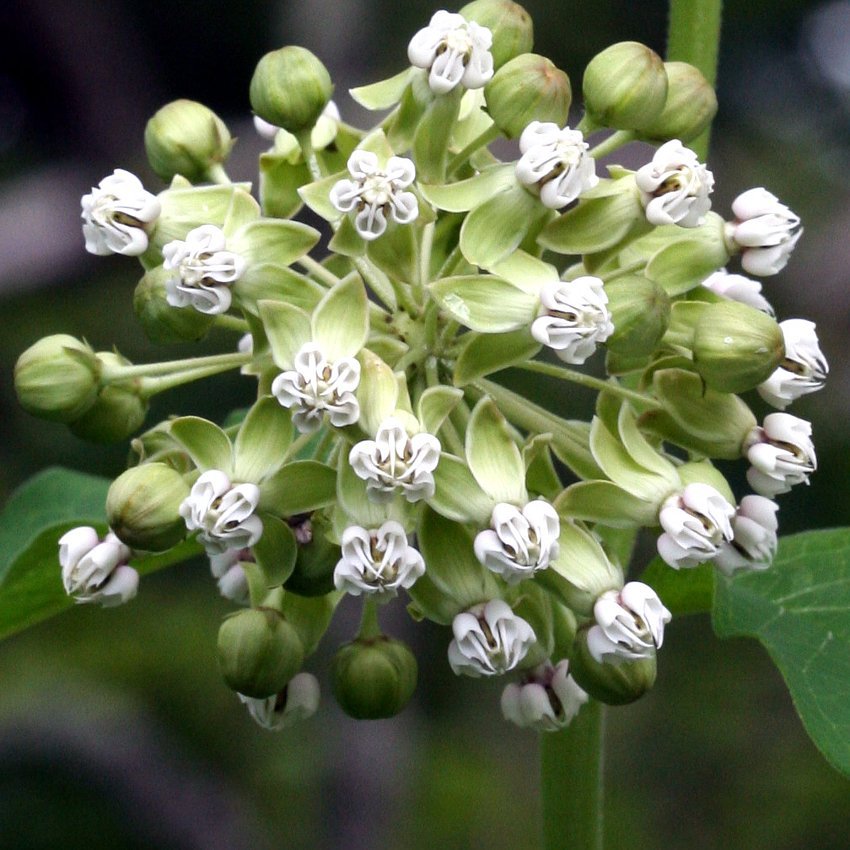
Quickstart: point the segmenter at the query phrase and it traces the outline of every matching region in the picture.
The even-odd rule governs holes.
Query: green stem
[[[105,367],[102,372],[100,378],[102,384],[118,383],[134,379],[185,373],[212,368],[222,371],[242,366],[251,360],[253,354],[238,352],[148,364]]]
[[[363,605],[361,620],[357,635],[357,640],[368,640],[380,637],[382,633],[378,618],[378,605],[374,600],[366,598]]]
[[[206,175],[210,182],[222,185],[227,185],[231,183],[230,179],[221,163],[213,163],[207,168]]]
[[[415,293],[420,304],[425,304],[426,296],[426,288],[430,280],[430,268],[436,222],[430,222],[423,227],[419,256],[418,279]]]
[[[195,369],[191,369],[157,377],[143,377],[138,379],[140,392],[142,398],[149,398],[155,395],[179,386],[207,377],[213,376],[229,370],[233,366],[209,366]]]
[[[670,8],[667,51],[667,60],[686,62],[698,68],[709,83],[714,86],[716,79],[722,15],[722,0],[670,0]],[[710,133],[710,126],[697,138],[687,143],[692,150],[704,161],[708,152]]]
[[[303,157],[313,180],[318,181],[322,179],[325,175],[316,155],[312,143],[312,128],[311,128],[295,135],[301,149]]]
[[[635,139],[635,134],[633,131],[621,130],[615,132],[589,150],[587,155],[598,159],[616,150]]]
[[[214,327],[232,331],[244,334],[249,331],[249,324],[242,318],[237,316],[226,314],[221,314],[215,317]]]
[[[447,168],[447,173],[450,177],[455,170],[465,163],[474,152],[487,145],[491,142],[500,137],[501,131],[493,124],[474,139],[449,161]]]
[[[566,380],[602,392],[608,392],[645,407],[661,409],[660,403],[652,397],[623,387],[613,381],[607,381],[553,364],[533,360],[515,364],[516,368]]]
[[[339,278],[311,257],[306,255],[295,261],[309,273],[313,275],[316,279],[332,287],[339,282]]]
[[[603,761],[604,705],[590,699],[567,728],[559,732],[540,734],[541,760],[541,794],[543,814],[543,850],[603,850]]]
[[[447,256],[445,260],[435,276],[434,280],[438,280],[449,275],[454,269],[457,264],[463,259],[459,245],[456,245]]]

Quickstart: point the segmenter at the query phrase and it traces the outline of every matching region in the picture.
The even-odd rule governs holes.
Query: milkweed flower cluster
[[[346,125],[331,102],[331,80],[321,61],[302,48],[283,48],[262,58],[249,88],[252,111],[273,146],[261,156],[259,183],[231,182],[224,168],[233,141],[223,122],[202,105],[181,100],[157,112],[144,137],[154,170],[169,183],[156,195],[120,168],[82,199],[85,249],[139,257],[143,272],[133,307],[153,342],[201,339],[213,327],[235,335],[220,354],[140,366],[62,334],[39,341],[20,357],[14,378],[22,406],[92,440],[132,440],[131,464],[109,488],[104,527],[71,529],[59,541],[60,578],[76,601],[112,605],[131,600],[148,553],[205,554],[221,593],[236,606],[218,631],[218,655],[223,677],[262,727],[276,730],[317,710],[319,681],[305,671],[343,596],[362,606],[362,625],[331,662],[330,690],[345,711],[358,718],[388,717],[402,710],[416,688],[417,662],[409,647],[380,628],[381,607],[406,603],[411,617],[444,626],[450,669],[473,678],[507,675],[501,711],[514,724],[544,731],[566,726],[589,698],[620,705],[651,688],[671,612],[655,589],[618,560],[625,528],[655,540],[659,569],[714,565],[722,575],[768,569],[777,547],[779,496],[810,479],[817,466],[811,425],[784,409],[824,384],[828,369],[812,321],[774,318],[765,287],[736,271],[767,277],[785,267],[802,232],[798,217],[763,187],[738,194],[728,218],[711,207],[715,176],[688,145],[711,121],[714,93],[694,68],[682,97],[682,77],[641,44],[615,45],[594,58],[584,77],[584,118],[569,127],[570,85],[564,73],[533,53],[529,16],[495,14],[506,4],[479,0],[458,12],[440,11],[409,42],[409,65],[393,77],[351,91],[362,106],[390,112],[370,131]],[[231,369],[256,386],[256,401],[220,425],[194,415],[176,415],[139,431],[151,395]],[[659,141],[638,170],[599,166],[596,154],[637,135]],[[534,384],[499,380],[509,366],[525,376],[542,371],[562,383],[563,416],[533,400]],[[572,382],[599,393],[590,422],[570,411]],[[735,492],[713,461],[748,463],[749,492]],[[516,161],[501,162],[487,146],[500,134],[520,141]],[[665,136],[666,104],[677,104],[676,139]],[[326,223],[321,231],[295,219],[304,206]],[[606,381],[572,369],[604,361]],[[781,411],[757,416],[750,408],[766,403]]]

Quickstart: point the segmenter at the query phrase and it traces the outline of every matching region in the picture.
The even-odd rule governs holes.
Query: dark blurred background
[[[421,663],[420,683],[413,704],[395,721],[356,723],[343,716],[328,696],[312,720],[274,736],[255,727],[219,678],[214,657],[215,634],[225,610],[205,565],[197,562],[144,580],[139,598],[121,610],[76,610],[0,645],[0,850],[99,848],[444,848],[533,849],[538,846],[536,736],[502,724],[497,705],[502,683],[455,680],[445,663],[446,631],[409,625],[400,601],[383,612],[385,629],[412,642]],[[198,348],[152,348],[133,321],[132,292],[140,272],[134,261],[86,255],[80,231],[79,198],[116,166],[135,171],[152,192],[160,185],[144,161],[142,136],[146,119],[161,105],[180,96],[202,101],[221,114],[239,140],[228,170],[235,179],[256,179],[256,156],[263,148],[251,125],[246,89],[261,54],[287,43],[301,43],[322,57],[337,84],[336,101],[350,123],[364,121],[345,89],[397,73],[406,63],[406,43],[437,7],[420,0],[327,0],[164,3],[157,0],[3,0],[0,11],[0,216],[0,359],[0,497],[38,468],[57,463],[114,477],[123,467],[127,447],[92,447],[16,408],[10,371],[19,352],[43,335],[64,331],[142,362],[224,349],[233,340],[214,336]],[[763,184],[801,215],[807,230],[787,270],[763,285],[780,318],[812,318],[833,370],[826,391],[795,403],[792,413],[813,420],[821,469],[809,487],[780,498],[782,531],[848,524],[848,373],[844,365],[850,297],[850,1],[728,0],[718,82],[720,105],[709,162],[717,180],[714,207],[724,215],[736,194]],[[748,848],[844,850],[850,845],[850,783],[831,770],[806,737],[778,675],[757,643],[716,641],[705,617],[671,624],[655,690],[635,706],[609,710],[608,843],[609,848]],[[583,68],[592,55],[617,40],[641,40],[663,53],[667,5],[659,0],[560,2],[527,1],[537,27],[535,49],[566,69],[578,93]],[[251,400],[251,383],[234,376],[171,393],[156,402],[151,422],[174,411],[216,417]],[[322,651],[310,663],[327,695],[326,662],[335,645],[352,636],[354,609],[344,604]]]

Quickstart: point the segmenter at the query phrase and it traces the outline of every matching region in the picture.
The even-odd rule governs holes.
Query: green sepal
[[[416,72],[414,68],[409,67],[394,76],[375,83],[350,89],[349,93],[356,102],[368,110],[381,110],[390,108],[399,102],[410,83],[412,75]]]
[[[399,495],[386,502],[374,502],[367,496],[366,483],[357,476],[350,464],[346,462],[341,465],[337,478],[337,505],[341,510],[335,511],[334,524],[339,538],[346,527],[355,524],[367,529],[377,528],[390,519],[397,521],[406,528],[410,528],[410,514],[412,506]]]
[[[532,227],[543,217],[548,215],[549,210],[540,204],[540,200],[515,181],[513,186],[497,194],[470,212],[461,228],[460,247],[465,258],[474,265],[484,268],[490,268],[504,259],[518,247]]]
[[[551,434],[536,434],[529,439],[523,447],[522,452],[523,462],[526,469],[525,476],[526,487],[530,494],[539,494],[551,502],[555,500],[562,490],[562,484],[555,469],[550,448]]]
[[[505,333],[531,324],[539,306],[539,298],[494,275],[470,275],[466,276],[444,278],[431,283],[430,290],[434,299],[459,322],[473,330],[485,333]]]
[[[417,227],[412,226],[394,226],[390,224],[384,234],[366,245],[366,252],[370,260],[388,276],[398,281],[413,282],[419,277],[418,261]]]
[[[580,201],[577,206],[546,226],[538,237],[538,243],[543,247],[561,254],[591,254],[614,247],[625,238],[635,225],[644,221],[643,212],[636,189],[632,186],[612,195]]]
[[[453,375],[453,381],[456,386],[461,387],[479,378],[533,358],[541,348],[541,344],[533,338],[527,326],[511,332],[496,334],[485,334],[469,333],[464,336],[465,343],[455,363]]]
[[[640,431],[634,414],[628,404],[622,404],[618,418],[618,430],[620,438],[626,450],[633,459],[644,468],[667,481],[672,486],[676,483],[676,469],[670,461],[660,455],[658,451],[651,445]]]
[[[599,523],[619,528],[650,526],[657,525],[658,505],[635,496],[611,481],[593,480],[574,483],[566,488],[554,502],[555,507],[560,515],[567,518]]]
[[[304,203],[298,192],[299,188],[309,183],[311,178],[308,168],[304,162],[292,163],[289,157],[272,152],[267,152],[260,155],[259,162],[259,192],[262,211],[265,216],[283,219],[287,219],[296,215]]]
[[[284,584],[294,570],[297,554],[297,544],[294,533],[287,523],[276,516],[260,513],[263,524],[263,533],[260,539],[252,548],[255,561],[261,572],[267,589]]]
[[[485,525],[489,523],[495,502],[481,489],[466,464],[455,456],[443,453],[434,472],[435,494],[428,500],[428,504],[436,511],[447,518],[462,523],[469,522],[478,525]]]
[[[404,90],[398,105],[387,124],[388,141],[393,149],[401,151],[409,149],[412,144],[415,133],[425,109],[434,100],[435,96],[431,91],[428,82],[428,72],[422,69],[411,69],[409,84]]]
[[[427,183],[439,183],[445,179],[445,171],[451,136],[458,116],[462,87],[458,86],[450,92],[433,100],[425,109],[414,134],[412,150],[417,170],[417,176]]]
[[[444,421],[461,400],[463,396],[462,390],[444,386],[435,386],[427,389],[420,396],[417,406],[417,416],[425,432],[432,434],[437,434]]]
[[[296,460],[285,464],[272,476],[260,485],[260,509],[272,512],[280,516],[291,516],[312,511],[332,504],[336,497],[336,469],[325,464],[314,460]]]
[[[250,266],[232,288],[234,295],[238,298],[240,306],[253,313],[257,313],[257,302],[265,300],[284,302],[309,313],[313,311],[327,290],[311,279],[288,268],[284,268],[278,265],[264,263]]]
[[[242,227],[233,238],[232,250],[243,256],[251,263],[269,262],[286,267],[309,252],[317,244],[321,234],[312,227],[298,222],[273,219],[263,219],[254,221]]]
[[[550,594],[534,582],[523,582],[513,591],[517,594],[515,599],[508,598],[514,614],[523,619],[532,627],[536,640],[515,669],[519,671],[529,670],[551,659],[554,646],[552,607],[550,601]]]
[[[369,332],[368,299],[362,279],[356,274],[351,274],[332,287],[325,295],[313,312],[311,323],[313,340],[319,345],[324,355],[332,362],[344,357],[353,357],[362,347]]]
[[[407,611],[413,620],[417,622],[427,619],[439,625],[450,626],[455,616],[461,611],[454,599],[453,599],[439,589],[427,573],[421,576],[407,592],[412,601],[407,605]]]
[[[704,310],[708,308],[708,302],[698,301],[680,301],[672,304],[669,324],[662,341],[666,346],[676,346],[690,351],[693,347],[695,328],[697,323]]]
[[[367,348],[389,364],[394,364],[409,351],[409,346],[397,338],[385,335],[371,335],[367,341]]]
[[[724,475],[707,460],[687,462],[676,468],[682,487],[692,483],[702,483],[707,484],[719,492],[732,505],[736,505],[736,499]]]
[[[423,197],[438,209],[450,212],[466,212],[479,206],[499,193],[517,185],[513,164],[506,164],[492,167],[470,178],[453,183],[442,185],[433,185],[419,184],[418,188]]]
[[[591,428],[590,423],[577,420],[567,420],[552,428],[552,439],[551,446],[555,456],[580,478],[585,479],[595,479],[604,477],[604,473],[594,458],[590,448],[590,436]]]
[[[367,244],[357,231],[350,217],[345,215],[336,231],[328,244],[328,249],[337,254],[347,257],[358,257],[364,255],[367,249]]]
[[[239,231],[260,217],[260,208],[258,203],[248,192],[237,188],[232,194],[221,228],[227,238],[228,244],[236,237]]]
[[[281,369],[288,369],[292,368],[296,354],[306,344],[311,341],[311,322],[309,314],[297,307],[277,301],[262,300],[258,302],[258,310],[272,354],[275,364]]]
[[[272,396],[262,396],[251,408],[242,423],[237,434],[234,447],[234,478],[240,481],[259,482],[276,472],[282,465],[288,448],[292,441],[293,431],[290,412],[284,408]]]
[[[398,397],[398,385],[396,377],[391,368],[377,355],[368,349],[362,349],[358,355],[361,368],[360,382],[356,394],[361,411],[358,423],[365,433],[374,436],[382,422],[390,416],[396,408]]]
[[[524,484],[525,470],[521,454],[508,429],[507,421],[491,398],[485,396],[478,402],[473,411],[466,431],[465,452],[470,471],[481,489],[496,502],[507,502],[517,505],[524,505],[528,499]]]
[[[189,455],[200,471],[219,470],[231,476],[233,467],[233,451],[230,440],[221,428],[205,419],[193,415],[172,420],[168,425],[168,431],[171,436]]]
[[[304,648],[305,657],[313,653],[327,630],[336,607],[343,595],[337,592],[332,592],[323,596],[307,597],[285,591],[281,605],[281,611],[286,620],[296,631]]]
[[[330,201],[330,192],[334,185],[342,179],[347,179],[348,171],[341,171],[300,187],[297,191],[302,201],[315,213],[327,221],[335,221],[343,215]]]
[[[556,268],[524,250],[517,250],[491,269],[492,273],[505,279],[515,286],[530,294],[538,296],[545,283],[559,281],[559,275]]]
[[[711,243],[703,239],[682,238],[663,247],[652,256],[645,269],[645,276],[659,285],[671,296],[681,295],[696,287],[710,274],[728,263],[729,255],[721,239]]]

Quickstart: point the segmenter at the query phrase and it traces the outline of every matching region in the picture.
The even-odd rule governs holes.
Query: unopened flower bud
[[[492,45],[490,49],[494,65],[497,70],[512,59],[530,51],[533,45],[533,25],[530,15],[521,5],[510,0],[473,0],[458,11],[468,21],[472,21],[490,30],[492,34]]]
[[[668,81],[668,90],[663,110],[651,124],[643,129],[642,136],[656,141],[672,139],[678,139],[686,143],[700,135],[710,124],[717,110],[717,99],[713,88],[699,70],[694,66],[685,62],[665,62],[664,67]]]
[[[14,372],[15,389],[21,406],[29,413],[38,417],[68,423],[78,418],[93,405],[97,397],[99,367],[93,351],[87,344],[65,334],[58,334],[42,338],[19,356]]]
[[[570,660],[570,673],[580,687],[592,697],[608,705],[620,705],[632,702],[644,695],[654,684],[657,671],[657,662],[654,648],[648,651],[646,656],[628,660],[621,660],[617,663],[597,661],[588,647],[589,628],[585,627],[579,630],[573,645],[573,650]]]
[[[571,86],[568,76],[545,57],[530,53],[526,53],[513,59],[503,66],[485,86],[485,97],[488,111],[495,124],[507,138],[518,138],[532,121],[536,121],[556,124],[560,127],[567,123],[571,98]]]
[[[399,713],[408,703],[415,688],[418,672],[416,659],[408,647],[400,641],[384,636],[370,639],[359,639],[343,645],[332,659],[332,685],[335,698],[345,712],[356,719],[378,719],[391,717]]]
[[[295,134],[313,127],[325,108],[333,93],[333,85],[327,69],[315,55],[305,48],[294,46],[288,46],[266,54],[258,63],[250,84],[250,101],[254,112],[267,122]]]
[[[667,329],[671,309],[669,296],[660,286],[643,276],[630,275],[615,279],[604,286],[614,331],[606,341],[608,348],[619,354],[638,357],[650,354],[654,351]]]
[[[178,99],[166,105],[156,112],[146,125],[144,140],[147,156],[153,170],[166,181],[170,181],[175,175],[181,175],[193,183],[210,179],[210,170],[227,160],[234,142],[225,124],[212,110],[200,103],[186,99]]]
[[[112,484],[107,494],[106,511],[109,524],[119,539],[132,548],[148,551],[164,551],[174,546],[185,537],[186,527],[179,511],[180,505],[189,493],[189,488],[181,475],[173,468],[163,463],[148,463],[125,470]]]
[[[155,343],[166,343],[184,341],[197,341],[204,337],[215,320],[214,315],[206,314],[193,309],[176,309],[167,302],[166,282],[173,279],[174,271],[161,265],[145,273],[135,290],[133,304],[135,312],[148,338]]]
[[[769,377],[782,361],[785,352],[782,333],[775,320],[761,311],[738,302],[727,301],[710,305],[701,312],[695,327],[693,349],[695,367],[708,386],[723,392],[740,393],[755,388]]]
[[[146,400],[141,397],[134,385],[108,385],[101,389],[94,404],[80,417],[69,423],[69,428],[77,437],[99,443],[110,443],[122,441],[128,437],[140,427],[144,421],[149,406]],[[112,352],[101,352],[96,355],[97,359],[108,366],[126,366],[130,363],[120,355]]]
[[[641,130],[652,125],[662,113],[668,93],[668,80],[662,59],[651,49],[637,42],[621,42],[611,46],[595,56],[586,67],[583,80],[584,99],[588,115],[599,126],[625,130]]]
[[[280,693],[301,667],[304,654],[303,646],[296,631],[278,611],[268,608],[245,609],[225,618],[219,630],[218,639],[218,656],[220,669],[227,685],[237,692],[246,696],[261,699]]]

